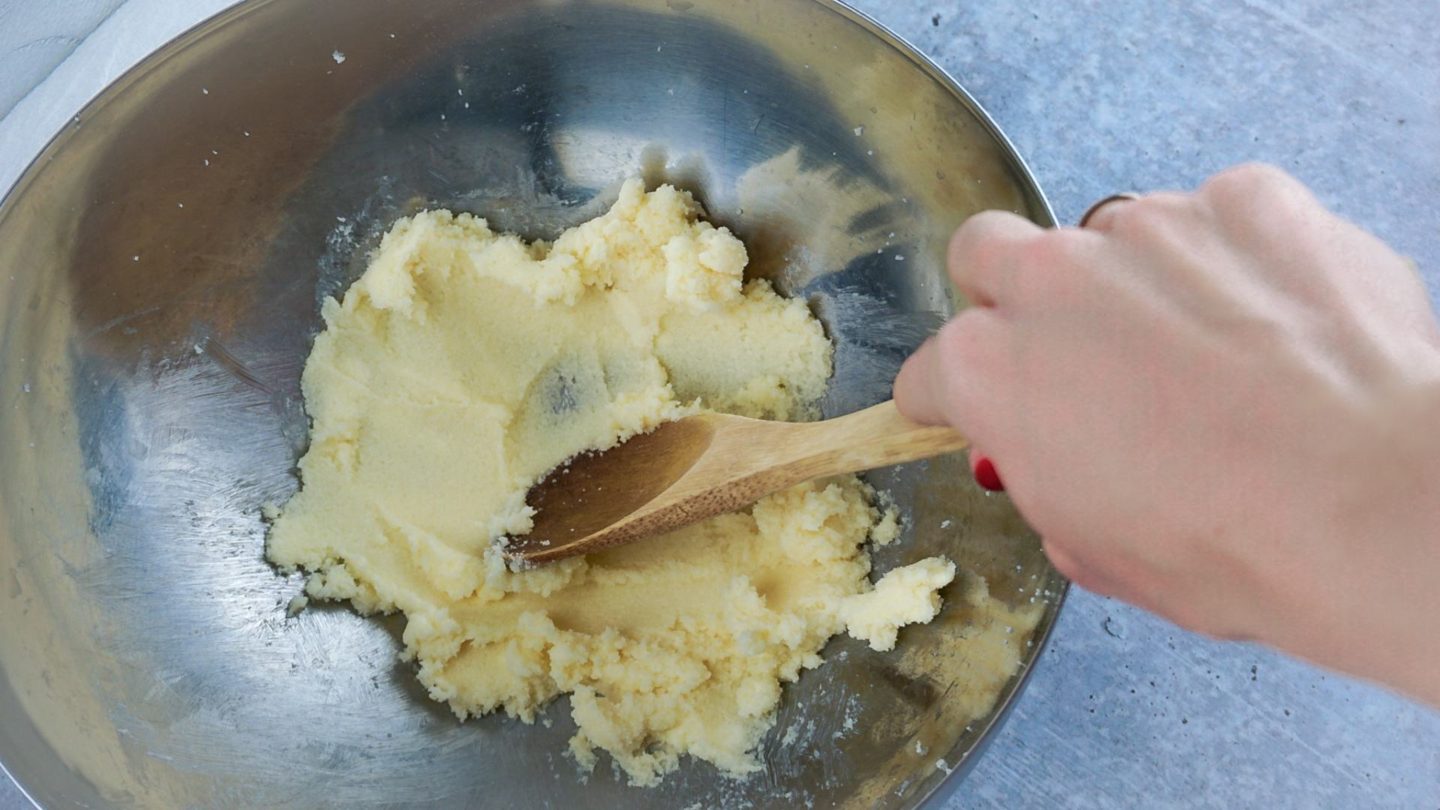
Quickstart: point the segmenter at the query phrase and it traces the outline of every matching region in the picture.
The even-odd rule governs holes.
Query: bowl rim
[[[58,131],[52,134],[0,198],[0,224],[4,223],[45,166],[87,119],[145,76],[219,28],[280,0],[240,0],[198,21],[148,53],[88,98]],[[807,0],[871,34],[924,73],[970,111],[1018,173],[1045,220],[1043,227],[1058,226],[1054,210],[1028,163],[990,113],[959,81],[912,43],[875,18],[841,0]],[[1035,651],[1020,666],[979,729],[975,742],[937,784],[915,798],[914,808],[938,809],[953,796],[1007,720],[1031,679],[1034,668],[1050,645],[1053,632],[1068,597],[1071,583],[1057,572],[1052,572],[1057,595],[1049,601],[1031,636]],[[42,808],[34,793],[0,757],[0,772],[34,808]]]
[[[990,113],[960,82],[917,47],[886,25],[842,0],[810,0],[868,31],[922,71],[968,109],[1000,148],[1004,157],[1012,162],[1024,184],[1032,191],[1040,212],[1047,221],[1038,223],[1045,227],[1056,227],[1058,223],[1053,208],[1030,167]],[[976,742],[941,780],[925,793],[916,797],[914,808],[938,810],[953,796],[1007,720],[1031,679],[1035,666],[1049,647],[1055,626],[1067,600],[1071,583],[1056,571],[1052,573],[1058,592],[1048,604],[1030,638],[1036,647],[1028,661],[1022,660],[1019,668],[978,731]]]

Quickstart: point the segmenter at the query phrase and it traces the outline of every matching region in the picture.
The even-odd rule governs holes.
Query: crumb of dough
[[[831,371],[831,345],[804,303],[779,296],[764,280],[744,281],[745,247],[732,234],[699,221],[700,208],[689,195],[666,185],[649,194],[632,180],[609,212],[546,243],[527,244],[470,215],[431,210],[396,222],[356,284],[322,308],[324,322],[301,380],[312,425],[309,449],[299,464],[303,487],[272,523],[266,554],[281,568],[307,570],[306,598],[349,601],[361,613],[404,612],[403,653],[434,700],[446,702],[460,719],[499,710],[530,723],[549,700],[568,693],[578,730],[569,747],[578,764],[590,769],[604,751],[639,785],[654,785],[688,753],[736,775],[760,770],[755,747],[774,721],[783,685],[819,663],[827,639],[848,629],[880,649],[893,646],[900,625],[932,618],[955,567],[939,557],[899,569],[872,586],[866,540],[893,538],[898,524],[874,506],[875,493],[853,476],[808,483],[768,497],[749,510],[717,517],[651,541],[519,572],[508,570],[494,542],[532,526],[524,493],[545,472],[581,451],[601,449],[700,408],[788,420],[812,418]]]
[[[895,541],[900,535],[899,511],[892,505],[885,506],[879,520],[871,530],[871,539],[876,546],[885,546]]]
[[[849,635],[867,642],[873,650],[886,651],[894,649],[900,627],[907,624],[929,622],[939,613],[941,600],[938,591],[955,578],[956,570],[954,563],[942,558],[930,558],[890,571],[870,592],[850,597],[841,608]]]
[[[293,597],[288,601],[286,609],[287,617],[293,618],[305,609],[309,603],[309,598],[302,593]]]

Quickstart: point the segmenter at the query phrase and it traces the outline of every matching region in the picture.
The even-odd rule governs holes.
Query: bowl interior
[[[342,607],[314,607],[290,619],[285,607],[300,585],[265,564],[260,505],[289,497],[307,428],[298,381],[324,298],[342,292],[393,219],[428,206],[472,211],[527,237],[547,237],[600,213],[629,175],[689,188],[751,247],[754,272],[809,300],[837,344],[836,374],[824,411],[834,416],[885,399],[898,364],[953,308],[942,265],[948,233],[973,211],[1006,208],[1049,226],[1053,218],[1028,173],[984,115],[925,62],[854,13],[818,0],[436,0],[418,5],[364,0],[258,0],[222,15],[162,49],[87,107],[42,155],[0,209],[0,610],[0,760],[41,803],[168,806],[599,805],[914,806],[969,757],[1012,695],[1057,611],[1064,588],[1005,499],[978,492],[957,457],[871,473],[903,510],[906,539],[876,554],[877,571],[942,552],[967,570],[935,624],[905,630],[896,653],[877,654],[847,639],[826,647],[827,664],[789,687],[759,775],[738,781],[692,761],[654,790],[631,789],[604,764],[585,779],[563,752],[573,728],[562,700],[534,727],[496,716],[461,724],[422,694],[408,666],[397,661],[399,620],[362,619]],[[967,599],[983,581],[1004,611]]]

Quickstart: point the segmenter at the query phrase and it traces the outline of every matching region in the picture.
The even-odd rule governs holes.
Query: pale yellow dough
[[[325,325],[305,368],[302,385],[313,424],[310,449],[300,463],[303,487],[273,522],[267,554],[279,566],[309,570],[306,592],[312,598],[348,600],[361,612],[405,612],[404,644],[430,694],[462,718],[499,709],[530,722],[548,700],[568,692],[578,730],[571,751],[587,767],[606,750],[637,784],[654,784],[687,753],[739,774],[760,768],[753,749],[772,722],[784,682],[821,663],[819,651],[831,636],[846,630],[881,650],[893,648],[900,625],[933,619],[955,566],[937,557],[895,571],[872,587],[866,537],[887,542],[897,534],[894,516],[875,508],[870,490],[853,477],[803,485],[667,537],[522,573],[508,571],[495,549],[496,538],[528,531],[531,515],[522,498],[536,478],[577,452],[604,447],[699,407],[780,419],[809,418],[830,374],[831,345],[803,303],[779,297],[765,281],[742,281],[747,252],[734,235],[698,220],[700,211],[689,195],[666,186],[648,194],[632,180],[610,212],[543,245],[493,233],[482,219],[432,210],[398,222],[345,298],[323,306]]]

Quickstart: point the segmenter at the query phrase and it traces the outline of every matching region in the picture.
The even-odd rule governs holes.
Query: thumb
[[[893,394],[897,408],[904,417],[925,424],[945,424],[947,420],[944,405],[944,389],[935,337],[930,337],[904,363],[895,381]]]
[[[948,422],[943,404],[945,387],[937,381],[941,379],[935,338],[930,338],[903,365],[894,385],[894,396],[897,408],[907,418],[926,424],[943,424]],[[980,486],[991,491],[1004,491],[1004,486],[991,459],[972,447],[971,458],[972,472]]]
[[[1000,365],[999,347],[1006,343],[1005,326],[1002,319],[992,309],[972,307],[961,312],[945,324],[904,363],[894,384],[894,397],[899,411],[908,418],[926,424],[949,424],[969,434],[972,440],[984,440],[994,416],[996,370]]]

